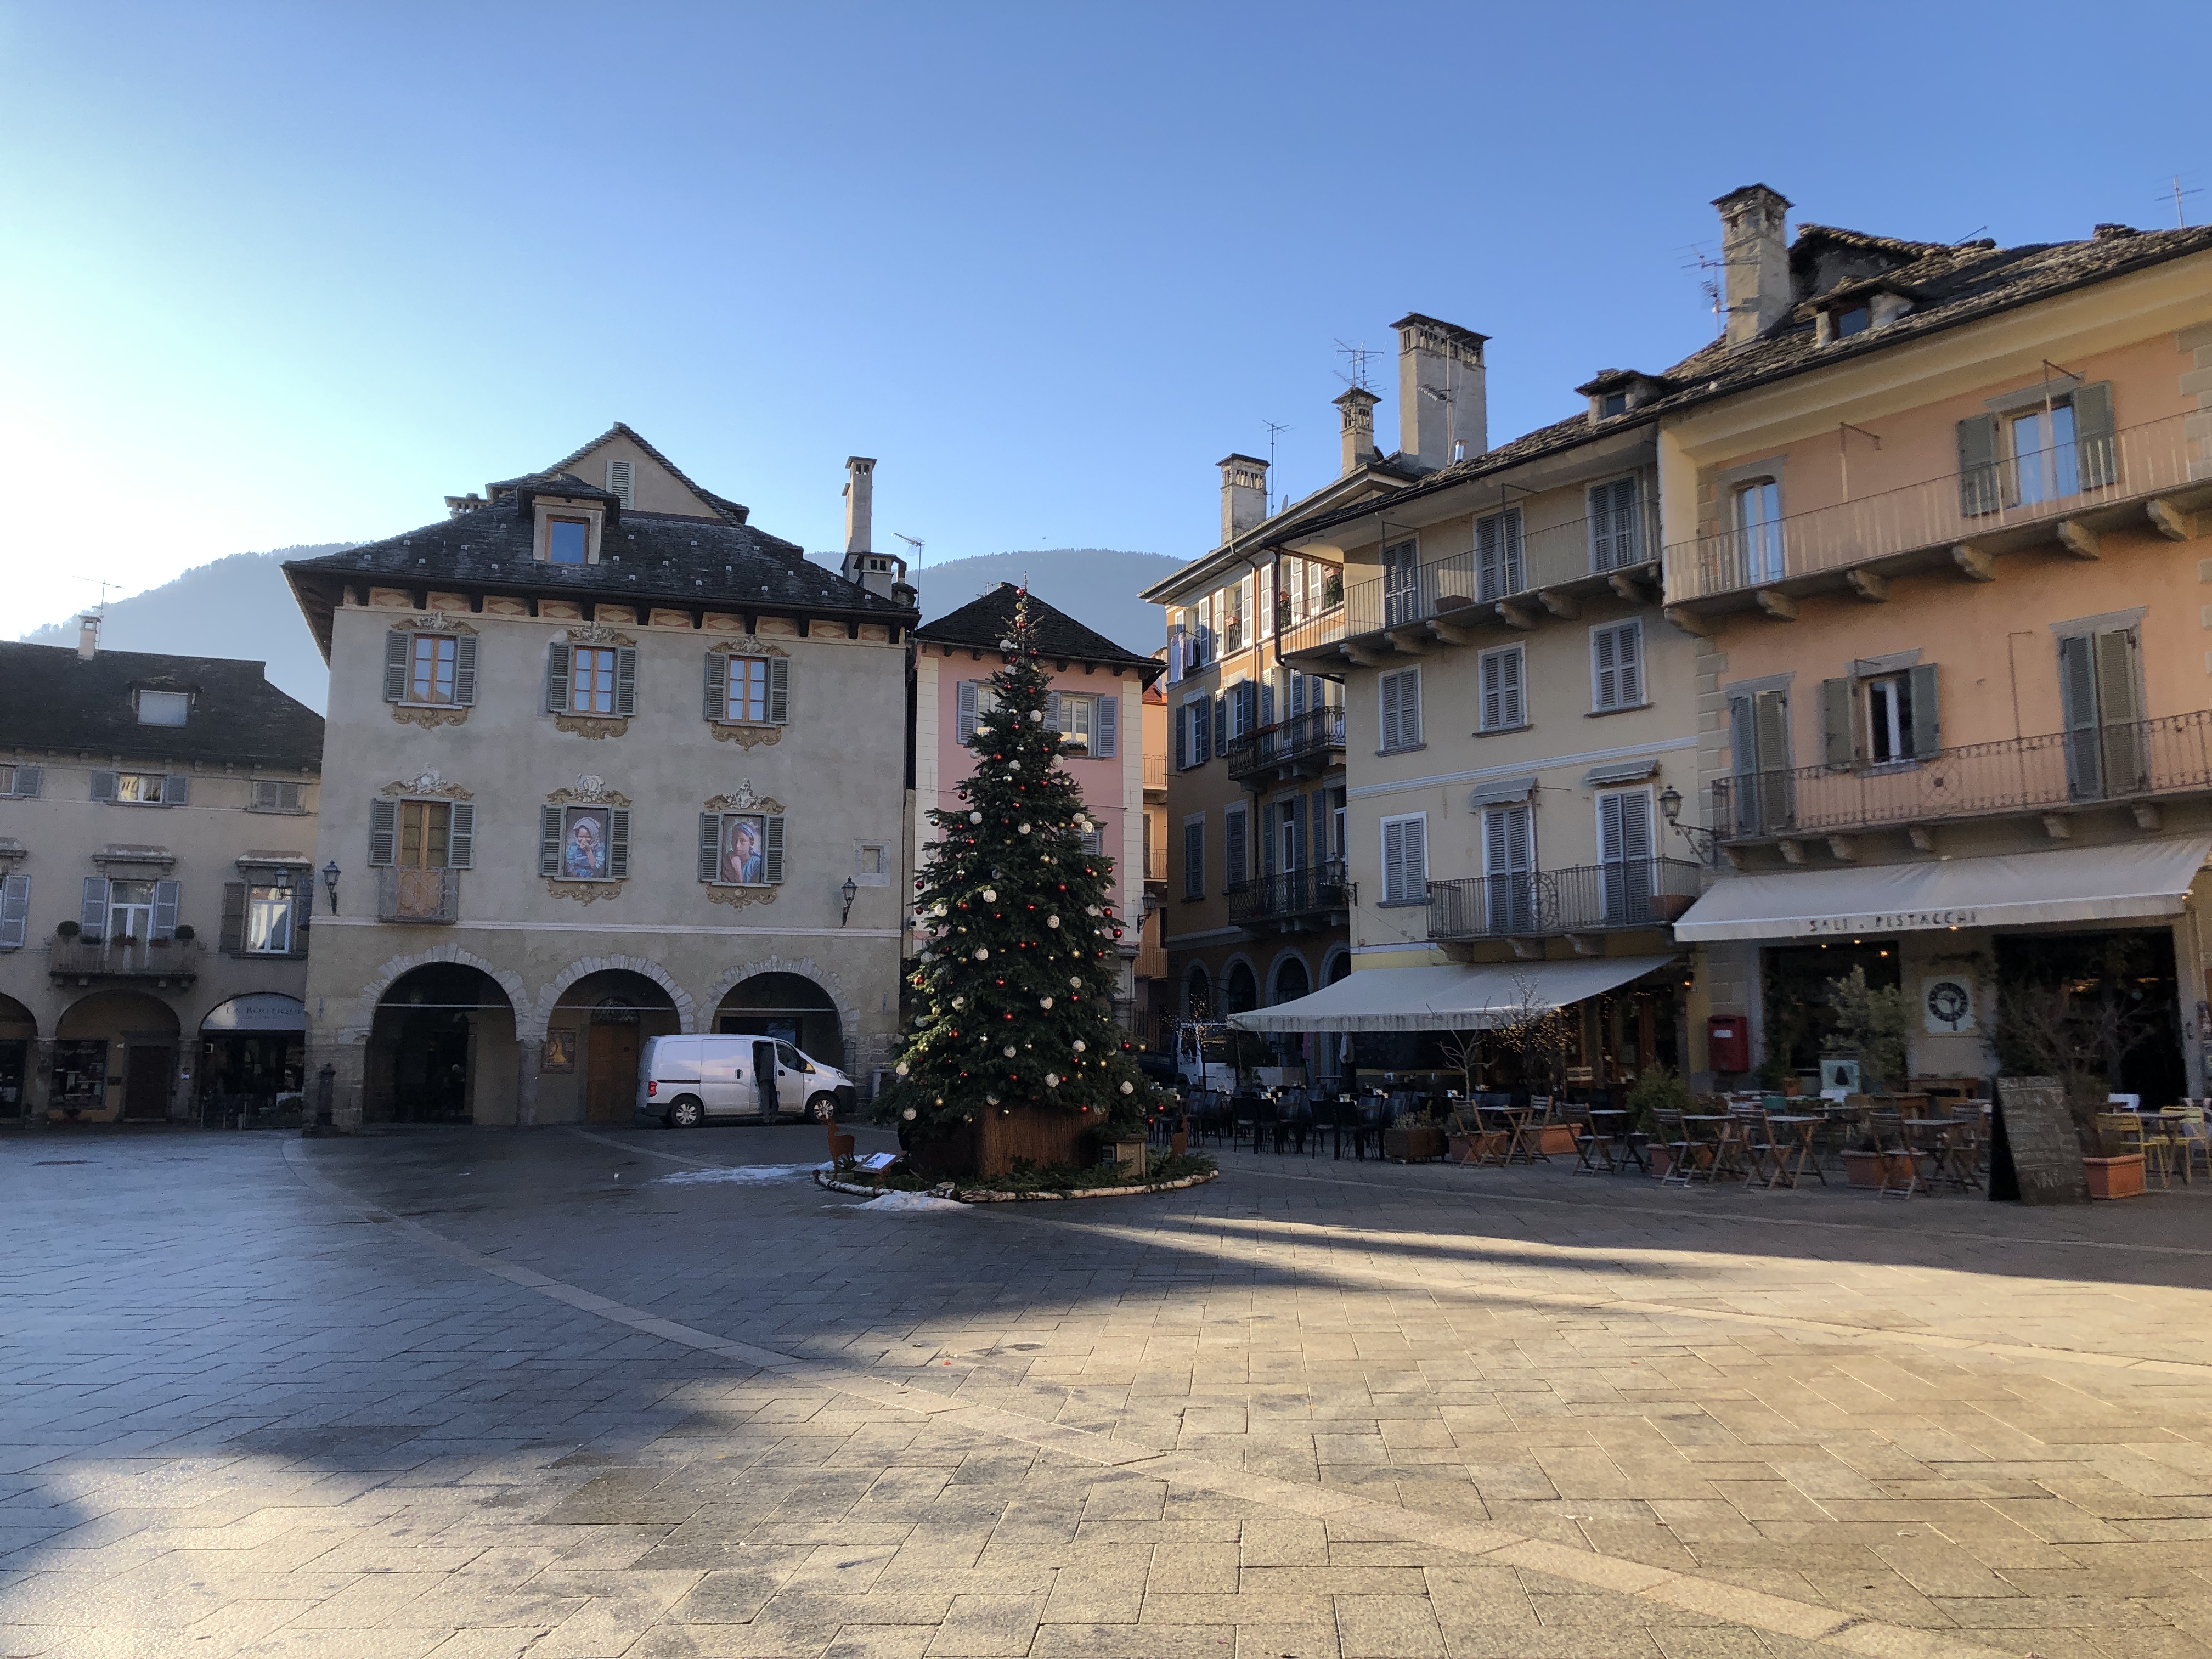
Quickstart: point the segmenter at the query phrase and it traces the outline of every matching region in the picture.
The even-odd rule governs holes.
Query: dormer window
[[[1601,419],[1625,414],[1628,408],[1628,395],[1626,390],[1606,394],[1600,399],[1600,409]]]
[[[151,726],[180,727],[187,725],[191,702],[190,694],[185,692],[140,690],[136,695],[137,723]]]
[[[1839,310],[1835,315],[1835,332],[1838,338],[1845,338],[1866,331],[1871,326],[1871,307],[1864,303]]]
[[[582,565],[587,562],[590,526],[587,520],[553,516],[547,519],[546,557],[550,563]]]

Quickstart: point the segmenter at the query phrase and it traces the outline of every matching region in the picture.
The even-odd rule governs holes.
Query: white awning
[[[1358,970],[1307,997],[1227,1018],[1231,1026],[1258,1032],[1393,1032],[1468,1030],[1497,1026],[1526,1009],[1543,1012],[1603,993],[1678,959],[1668,955]]]
[[[2168,916],[2181,913],[2185,895],[2212,846],[2212,837],[2196,836],[1863,868],[1850,867],[1738,877],[1717,882],[1674,926],[1680,941],[1777,939]]]

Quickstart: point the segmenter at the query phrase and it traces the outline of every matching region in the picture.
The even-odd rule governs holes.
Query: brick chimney
[[[843,491],[846,507],[846,555],[872,551],[872,471],[876,459],[854,456],[848,459],[848,481]]]
[[[91,660],[97,653],[100,618],[97,613],[88,612],[81,615],[77,653],[81,660]]]
[[[1483,348],[1487,337],[1419,313],[1409,313],[1392,325],[1399,332],[1400,452],[1427,470],[1437,470],[1455,459],[1483,454],[1486,450],[1486,392]]]
[[[1262,523],[1267,516],[1267,461],[1234,453],[1217,463],[1221,471],[1221,538],[1224,545]]]
[[[1341,476],[1348,476],[1378,458],[1374,439],[1374,409],[1380,400],[1377,395],[1360,386],[1353,386],[1333,401],[1341,412]]]
[[[1725,343],[1734,352],[1758,340],[1785,315],[1792,302],[1786,235],[1786,215],[1792,204],[1769,187],[1758,184],[1739,189],[1713,201],[1722,217],[1724,270]]]

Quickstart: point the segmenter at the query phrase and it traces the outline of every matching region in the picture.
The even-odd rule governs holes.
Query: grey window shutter
[[[1401,901],[1405,894],[1404,823],[1393,822],[1383,825],[1383,896],[1386,902]]]
[[[1184,878],[1183,887],[1185,896],[1190,898],[1202,897],[1204,891],[1203,858],[1204,851],[1204,826],[1202,822],[1185,823],[1183,839]]]
[[[2061,638],[2059,644],[2062,720],[2065,733],[2069,791],[2075,798],[2094,799],[2103,793],[2098,723],[2093,639],[2086,635]]]
[[[2078,481],[2083,491],[2107,487],[2118,481],[2118,469],[2112,387],[2109,382],[2077,386],[2071,398],[2075,420]]]
[[[1998,423],[1995,415],[1984,414],[1959,421],[1956,428],[1961,514],[1971,518],[1998,511],[2005,501],[1998,467]]]
[[[453,802],[450,807],[449,823],[447,867],[459,870],[472,869],[473,854],[473,819],[476,808],[474,803]]]
[[[294,889],[293,895],[289,956],[301,957],[307,955],[313,909],[313,889],[312,872],[307,872]]]
[[[1091,752],[1095,757],[1115,758],[1118,753],[1118,715],[1120,699],[1118,694],[1105,694],[1099,697],[1096,705]]]
[[[180,895],[180,883],[173,879],[165,879],[154,883],[150,938],[168,939],[173,936],[177,924]]]
[[[413,636],[410,632],[398,630],[387,631],[384,672],[384,701],[394,702],[402,701],[406,694],[410,650]]]
[[[1044,724],[1048,730],[1058,731],[1061,729],[1062,705],[1061,694],[1056,690],[1048,691],[1044,713]]]
[[[790,661],[785,658],[769,658],[769,662],[768,717],[769,723],[780,726],[788,722]]]
[[[1277,808],[1272,802],[1259,808],[1257,836],[1260,854],[1260,872],[1263,877],[1273,876],[1275,869]]]
[[[90,774],[90,799],[96,801],[112,801],[116,799],[117,786],[117,774],[112,770],[96,770]]]
[[[1419,745],[1422,741],[1421,731],[1420,684],[1418,671],[1404,671],[1401,675],[1401,688],[1400,696],[1400,734],[1401,741],[1407,746]]]
[[[0,880],[0,949],[21,948],[27,942],[31,878],[27,874],[12,874]]]
[[[1501,660],[1501,711],[1504,725],[1509,727],[1527,724],[1524,684],[1525,653],[1521,647],[1515,647],[1504,653]]]
[[[1638,707],[1644,701],[1641,669],[1641,629],[1638,623],[1631,622],[1620,624],[1613,630],[1616,639],[1616,659],[1619,665],[1620,707],[1626,708]]]
[[[623,809],[611,809],[609,812],[607,869],[610,878],[621,879],[627,878],[629,851],[629,811]]]
[[[1848,769],[1856,760],[1855,736],[1854,682],[1847,677],[1826,679],[1821,684],[1823,763],[1830,768]]]
[[[2106,790],[2108,795],[2134,794],[2143,787],[2145,780],[2140,711],[2136,639],[2132,630],[2120,630],[2096,635],[2094,647],[2098,712],[2101,726]]]
[[[562,814],[560,807],[548,805],[541,806],[541,827],[539,856],[539,872],[542,876],[557,878],[561,872],[560,860],[562,848]]]
[[[720,814],[703,811],[699,817],[698,844],[698,881],[713,884],[718,878],[720,841]]]
[[[453,690],[453,703],[460,707],[473,707],[477,693],[477,674],[479,638],[473,635],[455,635],[455,671]]]
[[[1217,711],[1216,700],[1209,696],[1202,696],[1194,706],[1193,764],[1203,764],[1211,759],[1212,750],[1212,737]]]
[[[164,805],[185,805],[189,804],[191,780],[189,775],[167,775],[164,782],[162,802]]]
[[[85,878],[82,884],[79,921],[82,937],[96,942],[104,937],[107,910],[109,885],[106,878],[95,876]]]
[[[619,647],[616,653],[615,714],[619,716],[629,716],[635,713],[637,652],[635,647]]]
[[[42,778],[42,768],[36,766],[19,766],[15,769],[14,794],[19,798],[35,798],[40,795]]]
[[[957,684],[957,741],[964,745],[972,744],[979,719],[978,706],[978,683],[971,680],[963,680]]]
[[[1756,722],[1759,765],[1761,770],[1774,771],[1788,768],[1787,695],[1780,691],[1759,692],[1756,700]]]
[[[555,641],[550,646],[547,661],[544,703],[545,712],[556,714],[568,711],[569,698],[569,672],[570,647],[567,641]]]
[[[1923,759],[1936,755],[1942,748],[1937,665],[1932,663],[1913,666],[1909,674],[1911,702],[1912,754]]]
[[[1627,797],[1615,793],[1598,797],[1600,842],[1599,854],[1601,865],[1617,865],[1626,855],[1623,819],[1623,808]]]
[[[1327,861],[1334,855],[1329,843],[1328,798],[1326,791],[1315,791],[1311,796],[1311,832],[1310,844],[1312,859],[1316,863]]]
[[[395,860],[398,802],[390,799],[378,799],[371,802],[368,862],[372,866],[392,866]]]
[[[1486,654],[1481,658],[1480,669],[1480,724],[1484,730],[1494,730],[1505,725],[1502,703],[1503,652]]]
[[[1213,728],[1212,735],[1212,740],[1211,753],[1226,753],[1229,739],[1229,696],[1225,692],[1212,700]]]
[[[617,497],[621,507],[626,510],[632,506],[633,471],[634,464],[631,460],[611,459],[607,464],[607,490]]]
[[[1734,781],[1732,790],[1735,833],[1752,834],[1759,825],[1758,793],[1759,789],[1754,699],[1747,695],[1729,697],[1731,767]]]
[[[243,951],[247,885],[243,881],[224,883],[219,934],[219,950],[234,956]]]
[[[1247,815],[1243,810],[1232,810],[1224,814],[1224,882],[1231,887],[1242,884],[1246,878],[1248,866]]]
[[[785,817],[781,814],[769,814],[763,820],[764,835],[762,861],[763,882],[769,884],[781,884],[784,878]]]
[[[1190,763],[1188,735],[1191,725],[1190,705],[1185,704],[1176,710],[1175,733],[1175,763],[1177,770],[1187,769]]]
[[[1259,723],[1262,727],[1270,726],[1276,723],[1277,696],[1275,685],[1271,681],[1261,684],[1260,692]]]
[[[727,693],[729,658],[720,652],[709,652],[705,659],[703,718],[710,722],[726,720],[728,717],[728,701]]]

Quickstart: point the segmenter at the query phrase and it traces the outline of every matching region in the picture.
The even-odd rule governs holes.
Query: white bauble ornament
[[[969,820],[973,824],[981,824],[983,821],[983,814],[979,811],[970,812]]]
[[[1026,836],[1031,832],[1031,825],[1025,822],[1018,826],[1019,833]]]
[[[1125,1081],[1120,1085],[1120,1092],[1126,1096],[1133,1094],[1133,1086],[1130,1082]]]
[[[979,947],[974,953],[974,959],[977,961],[984,961],[988,959],[989,953],[987,947]]]
[[[997,894],[994,889],[987,888],[981,890],[981,896],[985,902],[995,902],[997,899]]]
[[[1087,1045],[1083,1040],[1078,1039],[1073,1044],[1073,1051],[1079,1054],[1087,1052]]]
[[[909,1075],[909,1065],[902,1060],[894,1068],[896,1075],[902,1078]]]
[[[1058,928],[1060,924],[1058,915],[1054,915],[1047,917],[1047,924],[1048,927]]]
[[[951,1000],[950,1006],[957,1011],[964,1006],[964,997],[956,997]]]
[[[987,1103],[994,1106],[1000,1103],[999,1097],[994,1095],[987,1095]]]
[[[914,1121],[917,1115],[915,1109],[910,1107],[904,1109],[902,1114],[902,1119],[908,1121]]]
[[[1020,763],[1017,761],[1009,761],[1006,768],[1011,771],[1018,771],[1020,768]]]
[[[1017,1056],[1018,1050],[1013,1045],[1006,1045],[1002,1051],[1005,1056],[1008,1058],[1013,1058]]]
[[[1048,1073],[1044,1080],[1048,1087],[1057,1087],[1060,1080],[1057,1073]]]
[[[1031,710],[1029,715],[1030,721],[1034,723],[1041,722],[1042,719],[1042,714],[1041,710]]]
[[[1045,1010],[1049,1011],[1054,1005],[1054,999],[1050,996],[1046,996],[1041,999],[1041,1007]]]
[[[1069,983],[1072,988],[1079,990],[1083,985],[1083,981],[1079,977],[1071,976]]]

